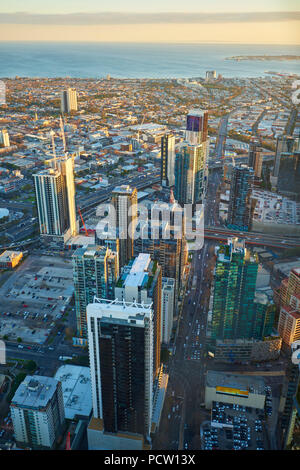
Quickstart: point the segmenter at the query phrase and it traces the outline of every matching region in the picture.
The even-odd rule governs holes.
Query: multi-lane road
[[[90,195],[78,197],[77,200],[77,205],[81,210],[83,212],[94,207],[98,204],[107,200],[115,187],[124,184],[129,185],[138,189],[142,189],[152,185],[160,181],[160,174],[156,171],[152,174],[142,174],[138,176],[132,177],[123,178],[116,181],[112,184],[108,186],[104,189]]]
[[[206,370],[205,351],[206,324],[209,298],[209,286],[212,267],[210,263],[214,249],[214,242],[206,242],[201,251],[195,251],[191,265],[190,276],[187,284],[179,330],[173,350],[174,354],[169,361],[169,382],[167,396],[158,433],[155,437],[153,444],[153,449],[169,449],[200,448],[200,424],[203,418],[207,413],[201,406],[204,400],[204,390]]]
[[[269,234],[265,233],[253,232],[241,232],[230,230],[226,228],[221,227],[205,226],[205,238],[215,240],[226,241],[230,237],[237,237],[245,239],[245,244],[279,248],[291,248],[300,247],[300,237],[292,237],[287,235],[283,236]]]

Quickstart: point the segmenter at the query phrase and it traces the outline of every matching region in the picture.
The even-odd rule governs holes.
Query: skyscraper
[[[152,307],[143,303],[95,299],[95,303],[89,304],[87,308],[88,328],[88,339],[91,375],[93,410],[93,416],[88,428],[88,441],[89,449],[121,450],[126,449],[142,449],[145,441],[149,440],[152,412],[153,364],[153,330]]]
[[[176,298],[181,284],[184,267],[186,265],[188,253],[188,248],[185,236],[183,210],[179,205],[173,201],[168,204],[164,203],[162,205],[158,202],[148,204],[148,220],[143,221],[139,219],[137,230],[141,235],[135,240],[134,247],[134,253],[136,257],[141,253],[149,253],[152,259],[157,261],[161,265],[163,277],[172,278],[175,280],[175,296]],[[162,221],[157,217],[160,207],[162,210]],[[152,231],[154,227],[157,233],[153,236]]]
[[[163,277],[162,280],[161,308],[161,342],[167,345],[170,341],[173,324],[174,306],[175,292],[175,280],[171,278],[167,278]]]
[[[246,165],[241,165],[233,168],[230,190],[228,213],[227,223],[228,227],[237,230],[249,231],[251,222],[251,215],[252,215],[250,198],[254,175],[254,171]]]
[[[256,283],[258,268],[258,261],[257,256],[252,255],[249,250],[245,248],[245,244],[244,240],[234,239],[229,239],[227,245],[222,245],[218,250],[215,271],[213,291],[212,324],[212,332],[211,336],[213,340],[260,339],[270,334],[274,319],[273,314],[269,310],[269,305],[264,301],[260,302],[259,298],[256,294]]]
[[[205,195],[206,189],[207,170],[206,165],[209,149],[209,141],[207,132],[208,128],[208,115],[207,111],[195,110],[191,110],[187,116],[186,133],[186,140],[179,150],[176,154],[175,165],[175,181],[174,194],[176,199],[181,205],[202,203]]]
[[[78,228],[78,224],[76,219],[75,196],[75,191],[73,169],[73,160],[71,156],[57,160],[51,160],[54,167],[43,170],[38,173],[33,175],[35,188],[39,222],[40,234],[47,237],[60,236],[66,236],[70,237],[76,235]]]
[[[155,261],[151,260],[150,254],[142,253],[123,268],[122,272],[115,289],[115,298],[119,300],[123,300],[127,302],[135,302],[149,304],[153,305],[153,371],[154,377],[156,377],[159,371],[160,365],[161,325],[161,303],[162,281],[162,274],[160,265]]]
[[[193,145],[198,145],[207,141],[208,137],[208,112],[205,110],[203,111],[199,109],[193,109],[188,113],[186,123],[186,140],[188,144]]]
[[[280,310],[278,325],[278,331],[280,336],[281,336],[284,343],[289,346],[295,341],[300,340],[300,301],[298,308],[293,308],[288,305],[283,305]]]
[[[210,70],[212,71],[206,71],[205,82],[210,82],[216,80],[216,71],[214,70]]]
[[[188,204],[194,205],[201,202],[202,204],[206,189],[205,184],[205,169],[207,153],[207,149],[206,142],[202,144],[194,145],[184,144],[176,154],[175,167],[175,183],[174,194],[176,199],[181,205]]]
[[[254,170],[254,174],[255,178],[261,178],[262,168],[262,149],[259,142],[257,141],[251,141],[249,145],[248,162],[248,166]]]
[[[289,277],[284,279],[281,284],[280,289],[280,303],[293,306],[296,306],[296,299],[300,299],[300,268],[295,268],[290,271]],[[293,305],[293,298],[295,298],[295,305]]]
[[[116,229],[116,236],[119,241],[119,264],[121,268],[133,257],[134,251],[134,236],[137,220],[137,189],[124,185],[115,188],[112,192],[112,197],[111,202],[115,210],[115,218],[114,222]]]
[[[175,135],[167,134],[161,138],[161,180],[162,186],[170,187],[175,184]]]
[[[108,248],[104,246],[87,246],[89,247],[78,248],[73,255],[73,274],[75,293],[76,321],[77,321],[77,333],[80,337],[87,338],[87,330],[86,309],[88,304],[93,302],[94,296],[101,298],[113,299],[115,285],[119,275],[118,254],[112,251]]]
[[[295,139],[291,136],[284,135],[280,135],[277,137],[276,144],[276,148],[274,162],[273,173],[273,177],[278,178],[279,174],[280,164],[281,158],[283,154],[292,154],[294,149],[295,143]]]
[[[299,384],[299,340],[291,344],[290,348],[287,352],[290,356],[290,361],[287,365],[285,372],[285,378],[281,392],[281,396],[284,401],[284,407],[281,415],[282,447],[284,449],[288,448],[292,443],[297,414],[299,417],[299,400],[298,396]]]
[[[49,377],[36,375],[34,376],[27,376],[18,388],[12,400],[10,407],[13,425],[17,443],[22,446],[26,445],[33,449],[49,449],[53,448],[57,440],[62,433],[65,421],[65,416],[62,389],[61,382]]]
[[[283,340],[284,343],[289,346],[294,342],[300,339],[300,269],[292,269],[288,278],[283,280],[280,287],[280,312],[278,324],[278,331]]]
[[[68,113],[71,111],[77,111],[78,107],[77,106],[77,94],[76,89],[72,88],[67,89],[61,92],[61,112],[64,113]]]
[[[270,179],[272,189],[278,191],[282,194],[298,199],[300,195],[300,137],[295,138],[289,135],[279,135],[277,138],[273,170]]]

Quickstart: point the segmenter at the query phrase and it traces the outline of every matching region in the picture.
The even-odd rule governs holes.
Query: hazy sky
[[[174,42],[222,42],[288,44],[300,44],[300,0],[254,0],[246,2],[239,0],[189,0],[185,2],[181,0],[104,0],[53,0],[49,1],[33,0],[9,0],[0,6],[0,41],[4,40],[109,41]]]

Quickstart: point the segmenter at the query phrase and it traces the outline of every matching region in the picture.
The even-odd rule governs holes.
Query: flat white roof
[[[24,380],[19,386],[12,400],[12,404],[24,408],[29,408],[37,410],[45,408],[55,392],[59,383],[54,378],[43,376],[33,375],[35,376],[27,376]]]
[[[90,373],[89,367],[85,367],[65,364],[61,366],[57,371],[55,375],[55,379],[60,381],[62,385],[63,396],[65,411],[65,415],[67,419],[73,419],[77,415],[89,416],[92,409],[92,397]]]
[[[136,287],[140,285],[142,285],[142,283],[146,275],[146,272],[151,261],[151,258],[149,254],[148,254],[143,253],[138,255],[138,256],[134,261],[129,273],[126,277],[124,285],[127,287]]]
[[[109,318],[114,320],[118,320],[122,322],[129,323],[130,319],[137,318],[136,325],[144,325],[144,317],[151,317],[152,313],[152,303],[148,304],[133,302],[128,302],[116,300],[101,299],[94,297],[94,303],[88,304],[87,309],[87,316],[88,318],[92,316],[99,318]]]
[[[130,271],[131,274],[139,272],[144,272],[148,269],[149,263],[150,265],[151,259],[150,254],[142,253],[138,255],[138,256],[134,261],[132,267]]]

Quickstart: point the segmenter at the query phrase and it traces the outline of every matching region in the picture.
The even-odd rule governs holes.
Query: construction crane
[[[86,236],[88,236],[88,232],[85,225],[81,212],[80,208],[78,208],[78,212],[80,216],[85,232]]]

